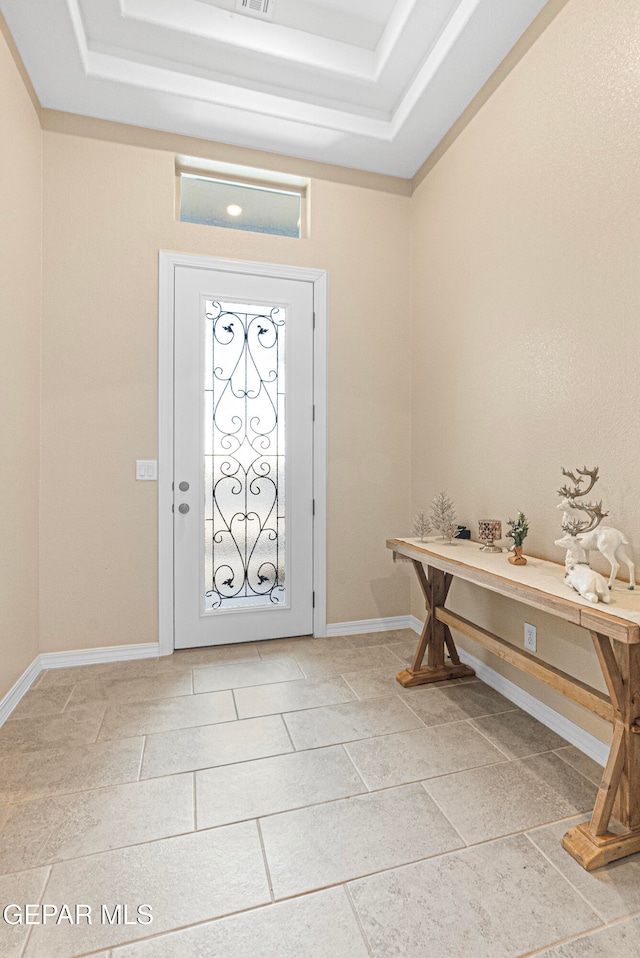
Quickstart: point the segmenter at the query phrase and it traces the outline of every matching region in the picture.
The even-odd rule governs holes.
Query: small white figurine
[[[592,531],[573,535],[566,533],[562,539],[556,540],[555,544],[568,550],[565,559],[565,567],[569,568],[570,556],[576,549],[582,554],[573,562],[583,562],[588,565],[589,560],[588,553],[596,548],[611,565],[611,570],[608,585],[610,590],[620,567],[618,557],[628,566],[630,581],[627,590],[635,590],[635,566],[624,546],[630,544],[622,532],[610,527],[598,527]]]
[[[585,551],[580,545],[576,536],[565,534],[561,539],[555,540],[555,544],[560,547],[566,549],[565,562],[565,578],[571,568],[577,565],[583,565],[588,566],[587,555]]]
[[[609,588],[606,579],[588,566],[583,564],[577,564],[569,569],[565,576],[568,585],[590,602],[595,603],[599,601],[606,603],[610,602]]]
[[[599,527],[589,532],[583,533],[576,536],[581,548],[585,551],[587,562],[589,550],[597,549],[611,565],[611,569],[608,584],[610,590],[620,568],[618,557],[628,566],[630,582],[627,588],[633,591],[635,587],[635,569],[634,564],[624,546],[629,544],[627,539],[621,531],[610,527]]]
[[[590,568],[587,561],[587,554],[578,542],[577,537],[566,534],[562,539],[556,540],[555,544],[566,549],[565,564],[565,580],[571,587],[589,601],[595,603],[602,601],[606,603],[610,602],[609,588],[604,577]]]
[[[588,552],[596,548],[610,564],[611,568],[608,584],[610,590],[620,567],[619,558],[628,566],[630,582],[627,589],[635,590],[635,566],[624,546],[629,545],[628,540],[622,532],[612,527],[601,527],[599,524],[608,513],[602,511],[602,502],[585,502],[581,499],[590,491],[598,480],[598,467],[590,468],[576,469],[577,475],[562,468],[563,475],[571,479],[574,485],[572,490],[565,484],[558,492],[562,499],[556,508],[563,511],[562,529],[565,533],[564,539],[556,541],[556,544],[572,551],[581,550],[583,555],[573,561],[573,565],[580,563],[588,564]],[[581,522],[575,515],[576,510],[585,513],[589,519]],[[581,484],[587,476],[590,481],[588,487],[582,491]],[[568,571],[570,562],[570,553],[568,550],[564,565]]]

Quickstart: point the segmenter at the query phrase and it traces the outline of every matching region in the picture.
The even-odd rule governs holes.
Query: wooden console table
[[[640,851],[640,589],[630,593],[622,582],[615,582],[610,605],[593,605],[565,586],[563,565],[529,557],[527,566],[512,566],[505,554],[482,553],[478,543],[459,540],[449,545],[437,540],[393,539],[386,542],[396,557],[411,560],[425,599],[427,615],[412,664],[396,678],[405,687],[475,674],[472,669],[461,663],[450,629],[454,628],[515,667],[535,677],[613,725],[613,741],[590,821],[570,829],[563,838],[563,847],[588,871],[607,863]],[[590,631],[609,694],[602,693],[447,609],[445,604],[454,576],[580,626]],[[612,816],[620,823],[621,830],[609,830]]]

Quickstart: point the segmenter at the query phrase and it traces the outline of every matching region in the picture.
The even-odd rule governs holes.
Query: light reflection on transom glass
[[[285,601],[285,427],[284,365],[285,309],[207,300],[205,304],[204,451],[205,489],[205,609],[276,607]]]

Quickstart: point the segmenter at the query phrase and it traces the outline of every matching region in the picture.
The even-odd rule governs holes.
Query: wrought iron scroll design
[[[276,604],[284,600],[284,455],[283,413],[284,385],[284,321],[277,306],[263,312],[243,312],[236,305],[207,301],[205,319],[212,324],[210,338],[212,375],[204,390],[211,391],[210,421],[204,427],[211,430],[210,511],[212,529],[209,534],[211,561],[205,589],[208,609]]]

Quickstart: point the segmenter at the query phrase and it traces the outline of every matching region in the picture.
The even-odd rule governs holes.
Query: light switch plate
[[[141,481],[157,481],[157,460],[136,460],[136,480]]]

